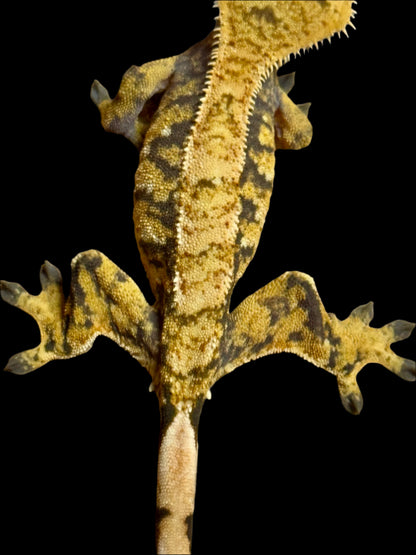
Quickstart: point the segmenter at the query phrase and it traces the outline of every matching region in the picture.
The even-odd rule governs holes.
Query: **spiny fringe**
[[[214,17],[215,25],[213,32],[213,41],[211,53],[207,66],[208,67],[202,92],[203,92],[203,96],[201,98],[195,114],[195,118],[193,124],[190,129],[188,136],[183,148],[183,156],[181,164],[181,174],[186,173],[190,148],[190,143],[195,127],[196,123],[199,119],[207,92],[208,92],[212,77],[213,69],[217,60],[220,38],[220,13]],[[176,220],[175,229],[175,238],[178,245],[181,239],[181,233],[184,214],[182,209],[180,209]],[[179,276],[176,267],[174,270],[173,285],[173,289],[176,296],[179,292]],[[215,0],[214,4],[214,8],[218,8],[218,0]]]
[[[298,51],[294,52],[272,64],[271,68],[268,69],[265,75],[260,79],[260,84],[269,76],[271,71],[274,69],[278,70],[283,65],[289,62],[292,57],[295,58],[305,53],[310,50],[317,49],[327,41],[330,45],[333,37],[336,35],[340,38],[344,33],[348,39],[349,37],[347,29],[350,25],[354,31],[356,28],[352,21],[357,13],[353,8],[351,11],[351,16],[349,21],[343,29],[335,32],[330,36],[318,41],[311,44],[305,47],[300,48]],[[351,4],[356,4],[358,0],[354,0]]]
[[[213,43],[210,58],[207,65],[208,67],[202,92],[204,93],[201,99],[195,115],[194,123],[191,127],[189,132],[188,137],[183,149],[184,154],[181,166],[181,173],[186,171],[187,156],[189,149],[191,137],[193,136],[193,131],[201,113],[205,98],[206,93],[209,91],[213,70],[218,57],[218,52],[221,32],[220,27],[220,13],[214,17],[215,23],[215,27],[213,31]],[[218,0],[214,1],[214,7],[218,7]]]
[[[292,57],[295,58],[314,48],[319,49],[320,46],[324,44],[326,39],[330,43],[335,34],[340,38],[344,34],[349,38],[347,29],[350,25],[355,31],[356,29],[352,21],[357,13],[355,9],[351,9],[351,16],[349,21],[341,31],[337,31],[328,37],[300,49],[276,61],[261,75],[258,83],[250,100],[249,113],[250,117],[253,114],[256,98],[261,89],[263,84],[270,76],[273,71],[277,71],[282,66],[290,61]],[[215,25],[213,32],[213,43],[204,85],[203,90],[204,95],[201,99],[195,115],[194,125],[191,127],[187,142],[184,146],[184,154],[181,171],[185,171],[185,163],[187,159],[187,154],[189,150],[189,144],[196,121],[198,121],[204,103],[205,95],[208,91],[211,83],[213,69],[218,58],[218,54],[221,31],[220,13],[214,17]],[[214,0],[213,8],[219,9],[218,0]],[[357,0],[353,0],[352,5],[357,4]]]

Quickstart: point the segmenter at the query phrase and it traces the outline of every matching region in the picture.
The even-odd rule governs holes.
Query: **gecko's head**
[[[303,1],[235,1],[219,0],[216,4],[220,11],[219,24],[219,51],[243,56],[249,60],[250,65],[254,64],[259,68],[260,73],[264,73],[274,66],[280,66],[293,55],[317,45],[325,39],[329,39],[336,33],[346,32],[347,25],[352,25],[351,21],[354,16],[353,1],[315,1],[311,0]]]

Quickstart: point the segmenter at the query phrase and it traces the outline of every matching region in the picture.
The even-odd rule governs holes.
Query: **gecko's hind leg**
[[[40,330],[41,340],[38,347],[13,355],[5,368],[13,373],[22,374],[30,372],[52,360],[70,358],[88,351],[98,335],[104,335],[112,339],[128,351],[148,369],[151,375],[158,347],[159,325],[156,311],[148,305],[137,285],[121,270],[100,252],[92,250],[81,253],[74,258],[71,267],[72,272],[70,294],[66,302],[63,294],[61,273],[57,268],[48,262],[41,266],[40,277],[42,289],[38,296],[30,295],[20,284],[4,281],[0,282],[1,297],[7,302],[30,314],[37,322]]]
[[[416,325],[402,320],[397,320],[380,328],[374,328],[369,325],[373,315],[373,307],[372,303],[358,307],[342,322],[333,314],[327,313],[320,299],[313,280],[310,276],[299,272],[287,272],[246,299],[231,313],[223,351],[225,373],[250,360],[269,354],[285,351],[295,353],[327,371],[336,375],[343,405],[350,412],[356,414],[360,412],[362,407],[362,398],[356,379],[358,373],[367,363],[379,363],[405,380],[412,381],[416,379],[416,362],[399,357],[391,350],[390,345],[408,337]]]

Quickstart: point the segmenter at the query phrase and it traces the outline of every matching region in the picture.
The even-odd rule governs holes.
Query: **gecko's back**
[[[232,113],[235,100],[231,78],[227,83],[228,93],[223,93],[217,114],[205,115],[205,121],[215,124],[215,132],[211,131],[207,139],[197,127],[206,97],[212,87],[219,89],[211,76],[218,48],[214,32],[203,41],[175,58],[172,73],[167,86],[153,106],[154,111],[141,148],[140,163],[136,176],[134,217],[137,242],[155,295],[159,302],[169,302],[173,306],[191,305],[190,310],[198,310],[197,303],[206,309],[211,297],[214,308],[228,303],[231,285],[240,277],[255,251],[267,209],[273,181],[275,141],[274,114],[278,105],[278,82],[275,75],[271,75],[264,83],[253,101],[244,105],[245,113],[237,117]],[[225,165],[231,163],[238,168],[233,177],[221,176],[221,157]],[[210,249],[220,255],[209,265],[201,264],[201,255]],[[230,146],[242,142],[249,147],[238,157],[231,152]],[[242,138],[236,137],[241,127],[239,119],[247,119],[249,110],[251,116]],[[200,159],[200,154],[215,158],[215,164]],[[199,274],[210,267],[215,271],[212,275]],[[229,110],[228,122],[221,121]]]
[[[146,270],[154,294],[159,303],[164,304],[173,290],[173,271],[177,257],[177,233],[180,191],[183,184],[182,169],[186,146],[203,94],[212,49],[213,39],[212,34],[202,42],[192,47],[187,52],[168,60],[172,72],[162,84],[163,90],[147,101],[150,105],[149,124],[140,152],[140,163],[135,177],[134,210],[135,233],[142,260]]]
[[[311,128],[304,110],[291,103],[286,94],[292,83],[286,78],[281,89],[272,68],[286,53],[270,50],[270,42],[275,40],[276,18],[274,11],[249,1],[241,5],[221,4],[221,18],[225,19],[208,38],[175,59],[165,90],[146,135],[141,152],[141,162],[136,176],[135,211],[136,238],[157,300],[163,304],[164,317],[161,340],[166,347],[160,360],[160,378],[173,375],[186,377],[187,387],[197,381],[198,396],[207,393],[219,368],[221,345],[232,288],[255,253],[269,204],[274,174],[274,151],[278,148],[302,148],[311,140]],[[238,19],[254,22],[246,33],[232,32],[232,27],[242,23]],[[266,48],[264,38],[265,24],[271,35]],[[181,388],[180,399],[195,395]]]

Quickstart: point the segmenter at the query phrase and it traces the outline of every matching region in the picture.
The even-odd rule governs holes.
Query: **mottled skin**
[[[351,2],[218,2],[220,15],[213,33],[181,55],[130,68],[124,76],[117,96],[112,100],[99,82],[94,82],[90,95],[99,108],[105,130],[122,134],[138,147],[140,158],[134,189],[134,222],[138,249],[157,302],[150,307],[136,284],[127,275],[97,250],[80,253],[72,262],[72,278],[69,298],[63,297],[60,271],[46,261],[41,270],[42,293],[32,297],[19,284],[1,281],[2,298],[32,315],[39,324],[41,339],[40,346],[13,356],[5,369],[20,374],[32,371],[51,360],[74,357],[90,349],[97,334],[108,336],[124,348],[148,370],[160,404],[161,422],[157,501],[157,553],[190,553],[197,456],[197,431],[200,412],[214,382],[245,362],[272,353],[290,351],[336,375],[343,404],[348,411],[359,414],[363,402],[355,377],[366,363],[377,362],[408,381],[416,379],[415,363],[396,356],[389,345],[409,336],[415,324],[398,320],[378,329],[369,326],[373,314],[372,303],[357,308],[343,322],[325,311],[312,278],[300,272],[287,272],[244,300],[233,312],[228,312],[232,290],[256,252],[272,191],[276,149],[307,147],[313,134],[307,115],[307,105],[295,106],[287,95],[293,85],[293,74],[277,78],[275,70],[291,55],[344,29],[352,15]]]

